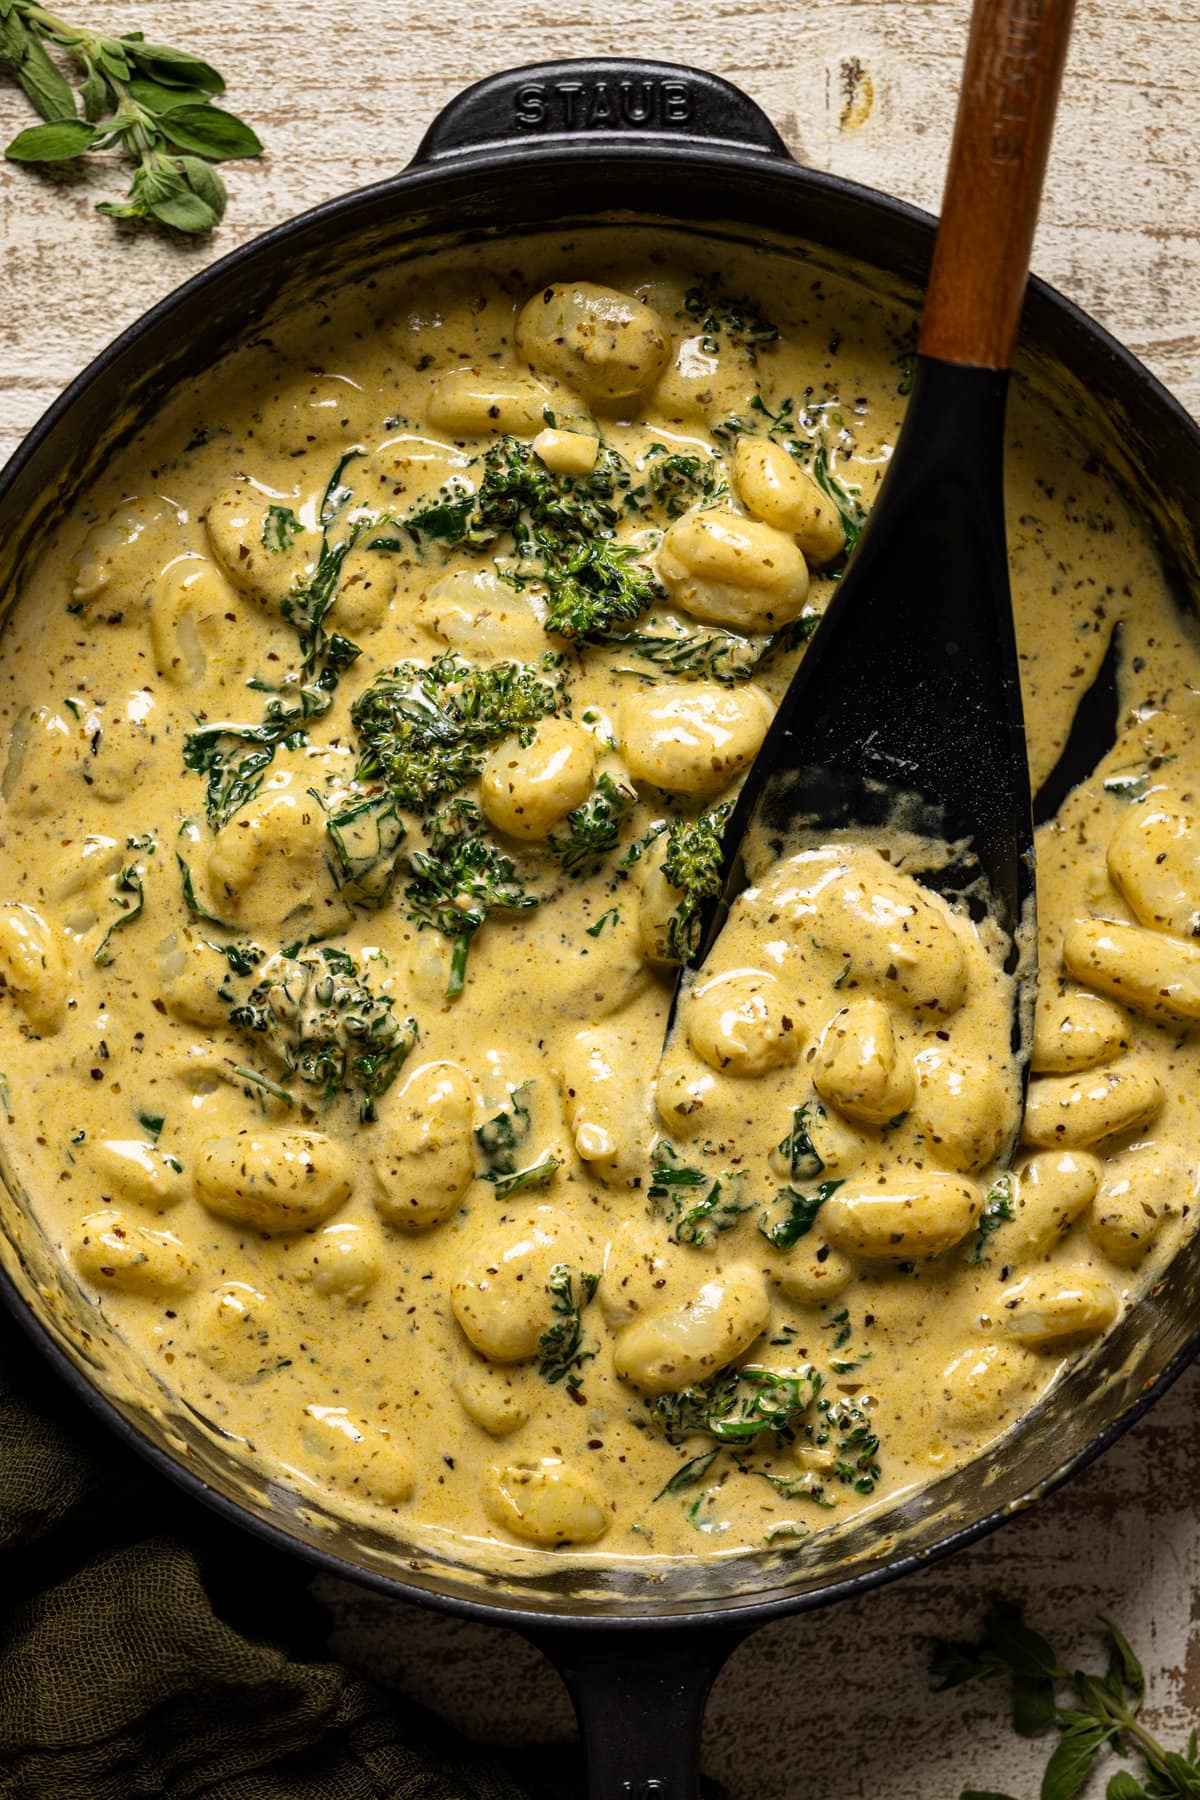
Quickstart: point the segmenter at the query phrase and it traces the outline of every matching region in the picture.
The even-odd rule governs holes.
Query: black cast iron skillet
[[[879,1513],[785,1550],[753,1553],[721,1564],[686,1562],[654,1579],[545,1554],[501,1577],[480,1574],[445,1551],[395,1541],[268,1481],[209,1423],[141,1371],[41,1238],[0,1147],[7,1192],[0,1234],[0,1295],[68,1382],[127,1441],[184,1487],[242,1525],[327,1570],[395,1597],[522,1631],[555,1659],[578,1705],[594,1800],[691,1800],[696,1793],[699,1728],[709,1685],[728,1652],[760,1623],[870,1589],[973,1541],[1097,1456],[1175,1379],[1200,1346],[1200,1238],[1185,1246],[1160,1284],[987,1456]],[[864,188],[795,166],[766,117],[732,86],[694,70],[629,59],[540,65],[491,78],[462,93],[435,121],[405,174],[324,205],[270,232],[189,281],[107,349],[50,410],[0,477],[0,593],[11,602],[42,538],[118,444],[151,417],[174,386],[203,372],[289,301],[369,280],[373,272],[450,243],[570,227],[585,266],[587,226],[615,211],[643,233],[668,224],[734,241],[768,242],[796,255],[798,280],[857,259],[866,278],[911,300],[927,270],[934,223],[927,215]],[[1156,530],[1182,606],[1196,585],[1200,431],[1142,366],[1061,296],[1034,281],[1025,309],[1018,379],[1034,383],[1070,418],[1093,453],[1107,460]],[[1098,695],[1056,778],[1061,789],[1090,769],[1111,735],[1112,696]]]

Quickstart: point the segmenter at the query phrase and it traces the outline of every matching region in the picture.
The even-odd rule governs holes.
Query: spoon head
[[[704,962],[733,900],[769,863],[839,834],[884,849],[903,840],[907,871],[992,923],[1005,940],[1005,967],[1013,979],[1013,1051],[1026,1075],[1036,972],[1032,828],[1028,772],[1005,543],[1002,476],[1005,374],[921,359],[900,440],[864,533],[782,703],[725,831],[725,887],[705,922],[693,967]]]

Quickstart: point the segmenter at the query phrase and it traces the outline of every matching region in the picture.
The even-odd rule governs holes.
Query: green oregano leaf
[[[94,126],[75,118],[30,127],[22,131],[10,142],[5,151],[6,160],[33,164],[69,161],[83,154],[92,146],[97,134]]]

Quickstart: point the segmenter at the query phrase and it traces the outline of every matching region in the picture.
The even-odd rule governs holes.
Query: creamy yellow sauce
[[[1033,1403],[1077,1349],[1108,1328],[1190,1228],[1200,1146],[1200,846],[1195,827],[1197,647],[1178,619],[1143,528],[1047,405],[1016,395],[1007,468],[1012,574],[1035,787],[1051,767],[1118,620],[1125,713],[1118,745],[1039,837],[1040,978],[1033,1080],[1014,1172],[1005,1172],[1019,1104],[1008,1056],[1009,992],[993,943],[909,874],[904,846],[816,845],[754,876],[662,1047],[675,970],[690,929],[682,879],[756,751],[882,475],[903,411],[912,323],[901,309],[784,259],[626,233],[460,254],[289,322],[184,393],[118,459],[43,555],[6,628],[0,722],[8,741],[0,847],[0,1035],[9,1155],[48,1236],[101,1313],[167,1387],[291,1488],[480,1560],[535,1546],[605,1560],[722,1554],[805,1538],[972,1458]],[[444,872],[466,842],[482,852],[496,909]],[[526,482],[507,515],[490,511],[499,470]],[[596,623],[618,591],[641,615]]]

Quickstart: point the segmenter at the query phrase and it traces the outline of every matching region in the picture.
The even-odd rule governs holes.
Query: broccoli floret
[[[607,540],[593,540],[545,563],[544,576],[550,601],[544,629],[572,642],[594,639],[639,617],[648,607],[666,598],[659,584],[633,547],[619,546]]]
[[[437,809],[427,824],[428,850],[412,852],[411,861],[414,878],[404,892],[408,917],[421,927],[433,927],[452,940],[454,947],[447,993],[453,996],[462,991],[471,941],[492,910],[525,910],[539,902],[523,888],[516,864],[487,835],[480,810],[474,803],[460,797]]]
[[[362,747],[356,779],[366,782],[383,780],[398,806],[423,814],[479,773],[490,745],[515,732],[527,743],[538,721],[556,710],[562,699],[561,660],[548,653],[536,666],[511,662],[477,669],[449,651],[429,666],[405,662],[380,675],[355,701],[350,713]]]
[[[518,585],[531,578],[546,582],[550,603],[545,629],[574,642],[586,641],[620,623],[634,619],[663,593],[635,547],[614,545],[613,536],[622,515],[621,495],[636,509],[630,465],[614,451],[603,445],[593,469],[585,475],[563,475],[546,469],[527,443],[505,436],[476,461],[483,471],[474,495],[460,483],[449,485],[432,505],[421,508],[402,522],[417,539],[434,538],[450,547],[487,548],[508,533],[525,568],[510,578]]]
[[[618,838],[622,823],[636,805],[637,793],[628,783],[619,781],[605,771],[598,776],[594,791],[582,804],[567,814],[565,837],[550,837],[549,846],[559,858],[565,872],[574,874],[612,849]]]
[[[360,1118],[374,1119],[375,1103],[396,1078],[419,1034],[415,1019],[397,1017],[391,996],[375,994],[349,952],[321,945],[294,954],[282,949],[260,966],[250,992],[230,1009],[230,1023],[267,1051],[285,1079],[290,1076],[321,1090],[326,1103],[342,1093],[360,1095]]]
[[[667,942],[673,958],[685,964],[698,947],[700,927],[699,915],[704,901],[717,897],[721,890],[723,859],[722,834],[732,808],[732,802],[726,802],[694,820],[674,820],[668,828],[662,869],[668,883],[681,890],[682,898],[673,911],[667,926]]]
[[[594,468],[585,475],[560,474],[547,469],[525,441],[503,436],[469,467],[482,471],[474,494],[457,481],[446,488],[432,505],[419,508],[402,522],[416,537],[433,537],[451,547],[488,548],[502,533],[511,533],[519,551],[537,552],[544,537],[552,544],[584,543],[595,537],[608,537],[622,514],[615,497],[631,485],[631,472],[623,457],[606,446],[600,450]]]

